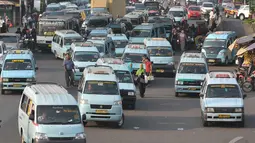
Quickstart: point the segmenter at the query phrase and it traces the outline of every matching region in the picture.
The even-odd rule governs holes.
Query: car
[[[199,6],[195,6],[191,5],[192,6],[189,6],[187,10],[188,10],[188,19],[194,19],[192,18],[197,19],[201,19],[201,10]]]
[[[212,10],[214,9],[214,4],[211,2],[203,2],[203,4],[201,6],[201,10],[202,14],[204,14],[208,13]]]
[[[239,9],[237,14],[237,18],[241,19],[239,20],[244,20],[248,18],[249,18],[251,10],[250,12],[250,8],[249,5],[242,5]]]
[[[235,6],[228,10],[225,14],[226,18],[233,17],[233,18],[237,18],[238,10],[240,7],[240,5],[235,5]]]
[[[209,126],[209,123],[214,122],[236,122],[241,127],[245,127],[244,99],[246,96],[242,91],[236,79],[236,76],[234,72],[230,71],[209,71],[206,75],[204,82],[203,81],[202,87],[200,93],[200,99],[201,115],[202,123],[204,127]]]
[[[22,47],[22,45],[23,41],[21,40],[19,39],[21,39],[19,34],[13,33],[0,33],[0,41],[3,41],[5,43],[6,47],[6,49],[17,49],[21,47]]]

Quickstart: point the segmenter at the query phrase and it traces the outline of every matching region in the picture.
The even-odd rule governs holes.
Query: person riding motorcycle
[[[20,28],[17,28],[17,31],[14,33],[19,34],[20,34],[21,37],[22,35],[22,33]]]

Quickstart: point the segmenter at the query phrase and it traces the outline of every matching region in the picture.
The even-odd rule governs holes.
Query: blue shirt
[[[133,68],[131,66],[131,62],[128,66],[128,70],[130,71],[131,74],[133,72]]]
[[[66,70],[70,70],[74,69],[74,64],[72,60],[64,60],[63,65],[66,69]]]

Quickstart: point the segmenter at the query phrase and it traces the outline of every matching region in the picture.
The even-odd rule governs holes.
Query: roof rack
[[[115,74],[113,68],[110,66],[103,65],[99,65],[95,64],[97,65],[92,65],[85,67],[88,69],[88,73],[93,74],[101,74],[106,75]]]
[[[211,70],[213,71],[209,71],[209,74],[210,78],[236,78],[236,75],[234,71],[222,70]]]
[[[120,64],[118,65],[124,64],[124,61],[120,59],[116,58],[102,58],[102,60],[104,63],[113,64]]]
[[[91,40],[105,40],[107,38],[105,37],[91,37]]]
[[[12,49],[7,52],[10,54],[28,54],[32,51],[28,50],[16,50],[18,49],[14,50],[16,49]]]
[[[85,41],[87,42],[76,42],[72,43],[76,46],[83,47],[93,47],[94,46],[93,42],[89,41]]]
[[[199,52],[184,52],[181,57],[194,58],[205,58],[205,55],[203,53]]]

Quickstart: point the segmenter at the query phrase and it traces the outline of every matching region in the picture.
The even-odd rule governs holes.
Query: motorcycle
[[[143,74],[139,76],[137,80],[138,88],[139,86],[140,97],[143,98],[144,98],[145,94],[146,86],[145,78],[144,74]]]
[[[242,85],[242,87],[243,91],[248,93],[249,92],[253,91],[255,87],[255,72],[254,70],[248,78],[247,76],[247,78]]]

